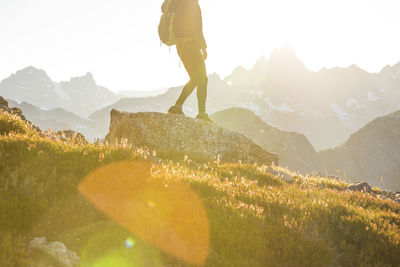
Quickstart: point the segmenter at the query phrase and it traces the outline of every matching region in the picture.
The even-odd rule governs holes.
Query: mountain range
[[[250,70],[240,67],[236,68],[231,75],[223,79],[216,74],[210,74],[207,105],[208,111],[219,124],[227,128],[246,134],[262,147],[278,154],[282,165],[303,173],[318,171],[324,174],[337,175],[350,180],[360,179],[387,188],[400,190],[399,174],[400,157],[399,152],[398,112],[400,108],[400,63],[393,66],[387,66],[378,73],[369,73],[354,65],[347,68],[322,69],[317,72],[308,70],[289,46],[274,51],[269,59],[260,58]],[[44,71],[28,66],[0,82],[0,94],[8,99],[10,105],[21,109],[27,118],[43,129],[50,128],[54,130],[70,129],[81,132],[91,141],[97,138],[103,138],[107,134],[110,123],[110,111],[114,109],[131,112],[164,112],[175,102],[182,88],[181,86],[153,91],[150,95],[142,93],[132,95],[128,92],[115,93],[97,84],[90,73],[66,82],[53,82]],[[184,105],[184,112],[189,116],[195,116],[197,112],[197,99],[194,93]]]
[[[267,61],[263,56],[249,70],[242,67],[236,68],[231,75],[222,79],[216,74],[210,74],[207,106],[209,114],[233,107],[243,107],[251,110],[268,124],[282,130],[304,134],[317,151],[335,147],[342,144],[355,132],[374,119],[400,110],[400,62],[393,66],[387,66],[378,73],[368,73],[355,65],[345,68],[322,69],[317,72],[308,70],[289,46],[273,52]],[[20,103],[24,101],[44,109],[62,108],[83,118],[87,117],[95,123],[100,130],[96,137],[103,138],[108,131],[109,119],[109,112],[113,109],[132,112],[147,111],[165,112],[176,100],[182,87],[175,87],[168,89],[155,90],[149,94],[122,92],[116,94],[101,86],[97,85],[92,75],[88,73],[81,77],[72,78],[67,82],[58,83],[51,80],[44,71],[32,67],[28,67],[13,74],[0,83],[0,95]],[[197,115],[197,101],[194,93],[184,106],[185,113],[191,116]]]
[[[89,71],[85,76],[71,78],[70,81],[56,82],[52,81],[44,71],[31,66],[18,71],[0,82],[0,95],[6,98],[19,102],[26,102],[37,106],[43,109],[49,109],[62,108],[81,117],[86,117],[100,108],[113,103],[120,98],[108,89],[96,84],[92,74]]]
[[[317,72],[309,71],[290,48],[275,50],[269,60],[262,58],[258,60],[251,70],[240,67],[236,68],[231,75],[223,79],[216,74],[210,74],[209,79],[209,86],[207,104],[208,112],[212,113],[233,107],[243,107],[251,110],[267,123],[272,126],[287,131],[292,131],[304,134],[317,150],[322,150],[335,147],[345,142],[352,134],[377,117],[387,115],[400,109],[400,63],[393,66],[388,66],[378,73],[369,73],[354,65],[347,68],[322,69]],[[130,112],[149,111],[165,112],[176,100],[182,87],[174,87],[161,95],[144,98],[124,98],[93,113],[89,118],[101,125],[109,125],[109,113],[112,109],[116,109]],[[195,94],[188,98],[183,111],[192,117],[197,114],[197,102]],[[106,134],[108,128],[104,127],[102,135]]]
[[[390,189],[400,191],[400,110],[389,115],[377,118],[355,133],[342,145],[333,149],[326,150],[319,153],[321,164],[329,173],[333,173],[337,172],[342,178],[347,178],[354,182],[355,179],[367,181],[371,184],[381,187]]]
[[[37,126],[43,130],[50,129],[54,131],[68,130],[72,130],[83,134],[88,140],[92,141],[96,139],[100,130],[98,126],[93,122],[87,119],[81,117],[71,112],[65,110],[61,108],[57,108],[49,110],[46,110],[34,105],[30,104],[26,102],[19,103],[12,100],[8,100],[9,107],[15,107],[21,109],[26,118]]]

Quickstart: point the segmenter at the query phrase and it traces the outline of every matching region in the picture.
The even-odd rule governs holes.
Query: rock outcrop
[[[88,142],[85,137],[85,136],[78,132],[70,130],[60,130],[62,131],[57,131],[55,134],[61,138],[63,140],[67,140],[73,143],[78,144],[88,144]]]
[[[347,188],[352,191],[357,191],[369,193],[373,192],[371,187],[368,183],[364,182],[361,182],[353,184]]]
[[[30,248],[35,249],[44,253],[44,256],[50,256],[55,260],[58,265],[56,266],[72,267],[79,266],[80,259],[76,252],[70,251],[65,247],[65,245],[58,241],[54,242],[48,242],[45,237],[38,237],[33,239],[30,243]]]
[[[0,106],[3,106],[8,107],[8,103],[1,95],[0,97]]]
[[[278,157],[257,145],[249,138],[239,133],[205,122],[199,120],[177,115],[170,115],[152,112],[148,113],[134,113],[120,112],[116,110],[111,110],[111,116],[110,131],[106,138],[108,142],[113,143],[117,140],[125,139],[134,146],[141,147],[146,147],[159,153],[183,157],[186,155],[193,159],[204,161],[210,161],[218,159],[223,162],[230,162],[255,163],[269,165],[273,164],[278,164]]]
[[[23,113],[21,110],[21,109],[14,107],[9,107],[9,104],[7,100],[0,96],[0,111],[15,115],[15,116],[19,117],[22,121],[26,122],[27,124],[31,126],[31,128],[35,130],[40,133],[41,131],[41,129],[33,124],[33,123],[27,120],[23,114]]]
[[[271,166],[267,168],[266,171],[267,172],[271,174],[276,177],[278,177],[289,183],[292,183],[294,179],[294,176],[291,174],[290,174],[288,170],[278,166]]]

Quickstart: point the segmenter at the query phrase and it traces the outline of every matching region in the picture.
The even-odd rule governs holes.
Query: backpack
[[[172,46],[186,42],[190,39],[184,28],[185,26],[183,22],[184,18],[184,8],[185,0],[165,0],[162,5],[162,10],[163,14],[161,15],[160,22],[158,27],[158,31],[161,42],[168,46]]]

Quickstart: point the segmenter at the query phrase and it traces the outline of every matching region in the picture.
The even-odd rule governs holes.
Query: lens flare
[[[127,238],[124,243],[125,243],[125,247],[128,248],[133,248],[135,244],[135,240],[134,240],[131,238]]]
[[[162,267],[163,265],[160,259],[160,253],[158,249],[151,245],[140,240],[130,236],[130,232],[114,221],[106,220],[107,221],[98,222],[82,227],[74,234],[81,237],[85,240],[80,249],[79,254],[81,259],[80,264],[81,267],[116,267],[133,266],[137,267],[144,266]]]
[[[87,176],[78,187],[79,191],[99,209],[121,225],[128,229],[138,237],[148,242],[163,251],[191,264],[200,265],[204,264],[207,258],[209,247],[209,227],[207,215],[200,199],[185,182],[166,180],[168,178],[157,178],[151,177],[151,163],[144,161],[124,161],[103,166]]]

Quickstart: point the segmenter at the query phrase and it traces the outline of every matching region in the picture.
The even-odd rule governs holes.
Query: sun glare
[[[207,258],[209,246],[209,229],[207,215],[200,199],[191,189],[189,185],[180,182],[162,178],[153,178],[150,171],[153,164],[147,162],[119,162],[102,167],[87,176],[79,186],[79,191],[100,210],[141,239],[153,245],[163,251],[189,263],[199,265],[203,264]],[[133,248],[135,244],[135,239],[129,238],[125,240],[125,248]],[[122,261],[117,257],[108,257],[103,260]],[[98,265],[102,266],[118,266],[116,265]]]

